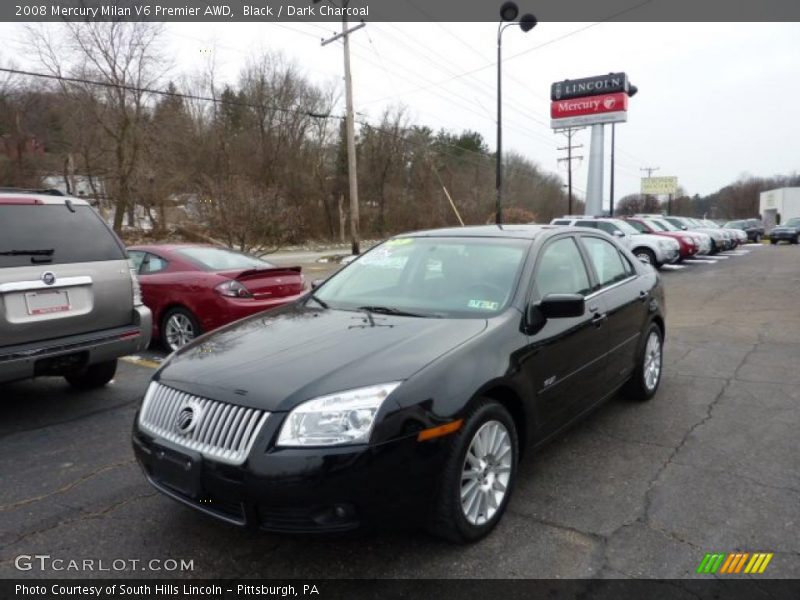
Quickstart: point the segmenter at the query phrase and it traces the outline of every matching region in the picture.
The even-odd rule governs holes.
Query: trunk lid
[[[238,281],[247,288],[254,298],[259,300],[297,295],[303,292],[305,285],[301,267],[276,267],[229,271],[219,272],[223,276]]]

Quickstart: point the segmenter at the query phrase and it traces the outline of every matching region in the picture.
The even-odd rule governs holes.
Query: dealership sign
[[[624,93],[614,93],[551,102],[551,117],[554,119],[573,117],[583,115],[626,111],[628,104],[628,96]]]
[[[626,94],[629,90],[629,82],[626,73],[611,73],[606,75],[573,80],[565,80],[551,84],[551,100],[554,101],[598,95],[617,93],[621,92]]]
[[[603,76],[557,82],[551,85],[551,127],[556,130],[567,128],[627,121],[628,97],[631,90],[626,73],[613,73]]]
[[[677,193],[678,182],[678,178],[673,176],[663,176],[661,177],[654,177],[642,178],[641,183],[641,193],[644,195],[669,195]]]

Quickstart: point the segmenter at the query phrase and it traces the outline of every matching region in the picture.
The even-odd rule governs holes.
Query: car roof
[[[89,203],[83,199],[70,196],[60,195],[54,195],[45,192],[41,193],[29,192],[25,190],[0,190],[0,205],[4,204],[41,205],[65,205],[67,201],[76,206],[89,206]]]
[[[211,244],[189,243],[165,243],[161,244],[137,244],[128,246],[128,250],[153,251],[169,251],[195,247],[202,248],[219,248],[221,247]]]
[[[399,235],[394,237],[472,237],[495,238],[511,238],[532,240],[544,231],[556,230],[563,231],[564,227],[540,224],[509,224],[507,225],[493,225],[457,227],[417,231]]]

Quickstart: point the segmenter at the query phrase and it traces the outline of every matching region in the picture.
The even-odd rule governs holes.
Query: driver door
[[[605,327],[605,306],[602,298],[594,298],[587,304],[584,314],[578,317],[548,319],[539,331],[528,333],[527,348],[522,368],[530,386],[536,393],[536,410],[543,435],[556,430],[602,398],[608,352]],[[591,275],[574,235],[554,238],[543,247],[536,265],[528,302],[535,303],[549,294],[589,294],[593,287]]]

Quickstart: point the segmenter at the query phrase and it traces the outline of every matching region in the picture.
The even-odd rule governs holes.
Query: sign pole
[[[589,158],[588,173],[586,195],[585,215],[590,216],[602,214],[603,182],[604,152],[604,124],[593,124],[591,130],[591,144]]]

